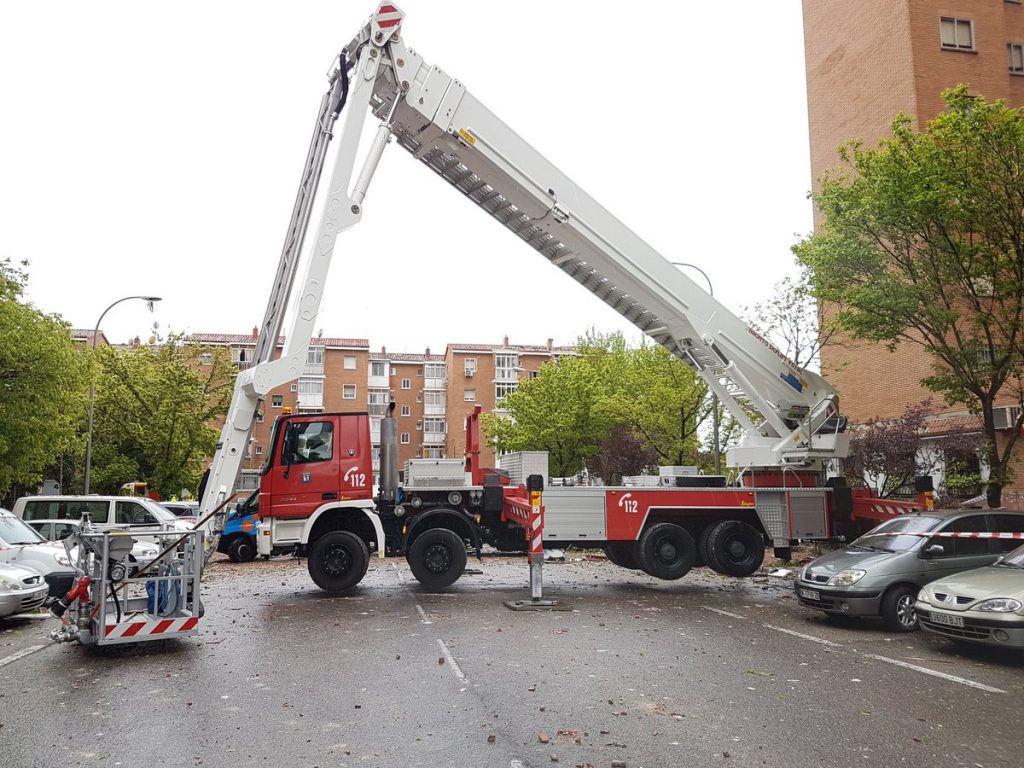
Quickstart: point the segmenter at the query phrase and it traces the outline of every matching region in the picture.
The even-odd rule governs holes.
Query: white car
[[[0,508],[0,564],[27,567],[39,572],[49,586],[49,596],[54,597],[62,597],[72,586],[77,574],[70,557],[61,543],[48,542],[36,531],[6,509]]]
[[[34,529],[48,541],[60,542],[78,532],[81,525],[80,521],[65,520],[28,521],[28,525]],[[141,541],[136,538],[129,556],[129,561],[132,565],[129,573],[133,573],[138,569],[147,565],[157,557],[160,551],[160,547],[148,541]]]
[[[70,521],[79,522],[84,512],[88,512],[91,520],[98,530],[113,528],[128,531],[135,539],[160,544],[158,537],[147,534],[191,530],[191,525],[179,519],[171,512],[156,502],[143,497],[105,496],[66,496],[28,496],[17,499],[12,510],[14,515],[31,524],[44,521],[63,522]]]
[[[28,567],[17,565],[0,565],[0,618],[31,611],[41,606],[48,595],[49,586],[38,571]]]

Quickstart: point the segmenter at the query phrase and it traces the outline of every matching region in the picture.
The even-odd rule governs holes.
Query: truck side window
[[[294,440],[287,441],[283,450],[287,451],[291,446],[292,456],[282,455],[282,461],[284,465],[327,461],[333,459],[333,423],[328,421],[318,421],[294,424],[289,428],[294,429]]]

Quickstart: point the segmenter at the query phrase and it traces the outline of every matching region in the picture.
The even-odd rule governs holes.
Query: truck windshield
[[[923,537],[911,535],[898,535],[902,533],[916,533],[932,531],[941,524],[942,518],[921,515],[899,517],[881,524],[853,542],[849,548],[871,549],[888,551],[903,552],[908,551],[921,542]]]
[[[10,546],[42,543],[46,541],[37,531],[16,517],[3,515],[0,519],[0,544]]]

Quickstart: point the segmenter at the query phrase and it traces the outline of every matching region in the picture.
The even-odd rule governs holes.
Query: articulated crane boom
[[[260,400],[273,388],[298,377],[304,363],[336,237],[360,220],[363,199],[384,148],[394,135],[400,145],[549,260],[696,371],[744,429],[745,437],[727,455],[731,467],[822,469],[829,460],[846,455],[848,443],[834,390],[818,375],[797,366],[608,212],[472,96],[464,85],[407,48],[401,34],[404,15],[396,6],[383,2],[340,56],[324,100],[264,326],[255,365],[239,374],[236,393],[200,511],[210,512],[231,491]],[[324,209],[310,253],[306,276],[297,292],[299,305],[281,359],[270,361],[292,283],[314,192],[333,124],[343,106],[347,106]],[[351,178],[366,109],[382,121],[354,184]]]

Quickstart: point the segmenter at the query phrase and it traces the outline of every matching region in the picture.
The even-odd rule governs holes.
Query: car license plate
[[[820,595],[818,591],[800,588],[799,592],[800,596],[806,599],[816,601],[820,601]]]
[[[954,616],[933,612],[929,612],[930,616],[930,620],[934,623],[955,627],[963,627],[964,623],[963,618],[959,616]]]

